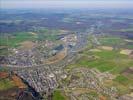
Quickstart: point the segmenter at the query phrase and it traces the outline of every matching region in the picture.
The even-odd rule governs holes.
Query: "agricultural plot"
[[[103,50],[99,52],[90,52],[92,53],[88,52],[86,53],[85,51],[84,54],[82,58],[78,60],[76,64],[78,64],[78,66],[85,66],[89,68],[96,68],[103,72],[108,71],[112,72],[113,73],[118,73],[122,71],[124,69],[128,67],[132,66],[132,59],[128,58],[128,56],[120,54],[118,51],[109,51]]]
[[[0,37],[0,46],[4,46],[15,47],[19,46],[21,42],[23,42],[27,40],[31,40],[31,41],[36,39],[37,37],[27,32],[19,32],[21,33],[16,33],[12,36],[9,37],[9,36]]]
[[[5,79],[0,80],[0,91],[9,89],[14,87],[15,86],[13,82],[7,78]]]
[[[107,46],[111,46],[115,47],[120,48],[133,49],[133,40],[131,39],[124,39],[123,37],[113,36],[104,36],[99,38],[98,37],[100,44],[101,42],[101,45]]]
[[[107,85],[107,84],[110,86],[108,87],[115,86],[117,88],[120,94],[128,93],[130,90],[130,88],[133,84],[133,79],[132,81],[133,76],[131,74],[131,70],[130,72],[128,71],[127,70],[130,66],[132,68],[133,63],[133,59],[129,58],[127,55],[121,54],[120,55],[120,51],[116,51],[114,50],[110,51],[106,50],[102,50],[99,52],[91,51],[83,52],[82,57],[78,60],[77,60],[75,64],[72,64],[68,66],[69,71],[70,70],[73,69],[77,67],[85,67],[90,69],[95,68],[102,72],[107,72],[108,74],[108,72],[115,76],[113,80],[110,82],[109,83],[111,84],[106,83],[104,84]],[[122,73],[124,72],[125,74]],[[125,72],[126,71],[126,74]]]
[[[57,90],[55,91],[54,92],[52,100],[67,100],[65,96],[63,95],[61,91]]]
[[[54,41],[58,38],[58,34],[59,36],[60,34],[65,32],[62,31],[62,32],[58,30],[41,29],[40,29],[35,32],[22,32],[12,33],[9,37],[8,35],[2,36],[0,38],[0,44],[1,48],[3,46],[13,47],[17,47],[23,45],[23,42],[25,45],[25,41],[29,41],[42,40],[40,41],[47,40]],[[26,43],[27,45],[27,42]]]
[[[64,51],[61,51],[57,54],[56,55],[51,57],[45,61],[44,62],[44,63],[49,64],[57,63],[58,62],[62,60],[66,57],[67,53],[66,55],[66,50],[62,50]]]
[[[123,44],[123,42],[124,42],[122,38],[118,37],[109,36],[105,36],[105,37],[100,38],[100,40],[99,40],[102,45],[110,45],[110,46]]]
[[[127,43],[121,38],[117,37],[110,36],[112,37],[107,36],[109,37],[98,38],[100,42],[103,46],[92,47],[88,45],[88,47],[80,53],[80,55],[81,57],[76,61],[77,62],[68,66],[69,71],[77,67],[83,67],[91,69],[93,68],[97,69],[102,72],[105,72],[110,73],[115,76],[114,79],[109,82],[109,84],[105,82],[105,85],[108,85],[108,87],[115,86],[118,90],[121,95],[129,92],[132,89],[130,88],[133,84],[133,82],[132,78],[133,78],[132,74],[133,60],[130,56],[131,56],[130,54],[132,50],[133,49],[127,49],[125,44]],[[125,48],[125,49],[123,48],[124,46]],[[124,49],[124,54],[123,52]],[[122,49],[121,47],[122,45]],[[116,48],[118,49],[115,49]]]
[[[126,28],[128,29],[123,29],[117,30],[115,31],[122,32],[133,32],[133,28]]]
[[[46,28],[42,29],[36,31],[38,35],[38,40],[42,40],[40,41],[45,40],[55,41],[58,37],[59,34],[60,36],[60,31],[58,30],[50,30]]]

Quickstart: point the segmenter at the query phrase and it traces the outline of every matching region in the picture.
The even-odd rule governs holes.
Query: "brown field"
[[[133,52],[133,50],[128,49],[124,49],[120,51],[120,54],[129,55]]]
[[[86,93],[90,92],[89,91],[89,90],[85,88],[77,88],[73,90],[73,94],[78,96],[78,95]]]
[[[7,78],[9,75],[7,72],[0,72],[0,78]]]
[[[113,49],[113,47],[109,46],[100,46],[98,47],[104,50],[112,51]]]
[[[61,34],[68,33],[70,31],[68,30],[59,30],[60,35]]]
[[[0,100],[17,100],[17,98],[19,94],[20,93],[25,89],[20,89],[16,87],[13,87],[13,88],[6,90],[0,91]],[[24,95],[21,99],[22,100],[34,100],[30,94],[26,94],[28,95]]]
[[[133,67],[130,67],[126,69],[121,73],[126,76],[127,76],[131,75],[133,78],[132,74],[133,72]]]
[[[108,99],[104,96],[100,96],[99,99],[102,100],[106,100]]]
[[[101,52],[101,50],[99,49],[91,49],[88,51],[95,52]]]
[[[43,62],[47,64],[52,64],[57,62],[65,58],[66,54],[66,50],[64,50],[60,52],[54,56],[50,58],[45,61]]]
[[[7,89],[9,90],[0,91],[0,100],[16,100],[17,94],[18,90],[19,92],[18,88],[14,87],[15,88]]]
[[[0,49],[4,49],[8,47],[6,46],[0,46]]]
[[[18,88],[22,89],[26,88],[26,86],[18,76],[14,75],[13,74],[12,79],[13,81]]]
[[[133,51],[129,56],[129,58],[133,59]]]
[[[31,41],[25,41],[21,43],[21,45],[20,49],[27,50],[31,49],[37,44]]]
[[[32,32],[28,32],[31,34],[36,36],[37,34],[38,33]]]

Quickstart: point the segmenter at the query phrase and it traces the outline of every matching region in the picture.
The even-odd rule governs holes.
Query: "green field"
[[[90,69],[91,68],[95,68],[101,71],[102,72],[109,72],[116,76],[116,78],[112,80],[112,85],[109,85],[109,87],[114,86],[118,89],[120,95],[121,94],[125,94],[129,92],[130,91],[129,86],[130,88],[133,84],[133,82],[132,77],[128,77],[132,75],[131,74],[125,75],[124,75],[121,73],[127,69],[127,68],[132,67],[133,63],[133,59],[132,59],[125,55],[120,54],[119,51],[114,51],[116,50],[110,51],[103,50],[99,52],[91,52],[86,50],[81,53],[82,57],[75,62],[77,63],[72,64],[67,67],[68,71],[69,71],[74,68],[81,67],[85,67]]]
[[[112,73],[118,74],[119,73],[126,68],[127,68],[133,65],[133,60],[128,58],[128,56],[120,54],[118,51],[114,51],[116,50],[110,51],[103,50],[100,52],[83,52],[83,56],[76,62],[74,66],[79,66],[91,68],[96,68],[102,72],[108,71]],[[93,58],[93,59],[89,57],[87,56],[92,56]]]
[[[61,91],[57,90],[55,91],[54,92],[52,100],[66,100],[66,97],[62,95],[64,94],[61,93]]]
[[[6,48],[0,48],[0,55],[8,55],[8,49]]]
[[[59,34],[60,33],[59,30],[50,30],[46,28],[47,29],[43,28],[45,29],[41,29],[35,32],[39,33],[38,34],[38,40],[47,40],[54,41],[58,38],[57,37]]]
[[[126,44],[128,45],[125,46],[129,49],[133,49],[133,45]]]
[[[130,92],[131,91],[130,87],[133,86],[133,82],[132,78],[127,77],[129,76],[125,76],[121,74],[120,75],[116,75],[118,76],[114,79],[113,80],[113,84],[116,88],[117,86],[117,88],[119,92],[119,94],[126,94]]]
[[[124,42],[122,38],[118,37],[108,36],[106,36],[99,39],[99,40],[102,45],[111,45],[111,46],[115,45],[119,45],[123,43]]]
[[[21,32],[19,33],[14,33],[12,34],[14,35],[9,37],[8,35],[8,39],[5,35],[5,37],[0,37],[0,46],[4,46],[15,47],[19,46],[19,42],[20,43],[27,40],[35,40],[37,37],[33,35],[28,32]]]
[[[124,40],[124,38],[116,36],[115,37],[113,36],[106,36],[98,38],[100,43],[103,45],[108,46],[117,46],[118,48],[121,47],[122,48],[133,49],[133,47],[132,43],[130,43]],[[131,40],[133,39],[128,39]]]
[[[37,35],[34,35],[29,32],[23,32],[11,33],[11,35],[9,36],[1,36],[0,39],[0,46],[5,46],[14,47],[18,47],[22,41],[23,42],[29,40],[33,41],[34,40],[42,40],[40,41],[45,40],[55,41],[58,37],[57,37],[59,34],[60,33],[59,30],[53,30],[45,29],[41,29],[39,30],[38,30],[34,33],[37,33]]]
[[[113,80],[121,84],[127,85],[129,80],[128,78],[122,75],[119,75]]]
[[[123,32],[133,32],[133,28],[129,28],[125,29],[116,30],[114,31]]]
[[[12,81],[7,78],[5,79],[1,79],[0,82],[0,91],[9,89],[13,87],[14,87],[14,85]]]

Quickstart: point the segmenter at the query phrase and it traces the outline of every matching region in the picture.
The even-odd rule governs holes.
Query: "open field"
[[[121,74],[125,76],[128,76],[128,78],[133,79],[133,73],[132,75],[133,71],[133,67],[128,67],[130,68],[126,68]]]
[[[0,48],[0,55],[8,55],[8,51],[7,47],[3,48]]]
[[[42,28],[44,29],[41,29],[35,32],[38,34],[38,40],[42,40],[40,41],[45,40],[55,41],[56,40],[58,35],[60,35],[60,31],[58,30],[50,30],[46,28]]]
[[[37,33],[33,32],[28,32],[31,34],[35,36],[37,36]]]
[[[0,46],[4,46],[15,47],[21,46],[21,43],[27,41],[42,40],[47,40],[54,41],[58,38],[56,37],[61,34],[61,31],[57,30],[42,29],[41,29],[36,32],[24,32],[12,33],[12,35],[8,36],[1,36],[0,39]],[[62,31],[63,33],[65,32],[63,31]]]
[[[125,49],[124,49],[120,51],[120,54],[130,55],[133,51],[133,50]]]
[[[133,32],[133,28],[129,28],[125,29],[115,30],[113,31],[124,32]]]
[[[26,86],[18,76],[14,75],[13,74],[12,79],[13,81],[16,86],[21,89],[25,89],[26,87]]]
[[[131,39],[124,39],[123,37],[113,36],[102,36],[104,37],[100,37],[98,38],[100,43],[103,45],[108,46],[113,46],[119,48],[133,49],[133,41],[132,43],[133,40]]]
[[[60,90],[58,90],[54,91],[54,92],[52,100],[68,100],[66,98]]]
[[[26,50],[32,49],[36,44],[34,42],[30,41],[25,41],[19,44],[22,45],[20,47],[21,49]]]
[[[119,51],[109,51],[103,50],[100,52],[84,52],[83,55],[84,53],[83,57],[80,58],[77,62],[75,66],[82,66],[90,68],[96,68],[103,72],[106,71],[110,71],[112,73],[118,73],[125,69],[126,68],[132,66],[133,62],[132,64],[132,59],[128,58],[128,56],[120,54]]]
[[[99,49],[91,49],[88,51],[95,52],[101,52],[101,50]]]
[[[10,75],[6,72],[0,72],[0,79],[3,79],[8,77]]]
[[[132,49],[133,49],[133,45],[127,45],[127,48]]]
[[[132,73],[130,68],[130,70],[129,71],[129,67],[132,68],[133,63],[133,59],[126,55],[122,54],[120,54],[120,50],[114,50],[110,51],[106,50],[101,50],[100,52],[94,51],[85,51],[82,53],[82,57],[78,60],[77,59],[76,63],[69,65],[68,68],[70,70],[75,68],[78,67],[95,68],[101,71],[102,72],[109,72],[115,76],[116,78],[113,79],[111,83],[110,81],[111,85],[105,82],[106,86],[108,84],[110,88],[112,86],[116,86],[116,87],[121,95],[129,92],[133,84],[133,80],[132,79],[133,77],[131,73]]]
[[[129,83],[129,79],[126,77],[122,75],[119,75],[113,80],[121,84],[126,85]]]
[[[8,78],[0,80],[0,91],[9,89],[14,87],[15,86],[14,83],[9,79]]]
[[[113,49],[113,47],[109,46],[100,46],[98,47],[104,50],[107,50],[112,51]]]
[[[17,33],[13,36],[7,38],[7,36],[3,37],[0,37],[0,45],[3,46],[15,47],[19,46],[21,42],[23,42],[27,40],[35,40],[36,38],[37,37],[27,32],[19,32],[21,33]]]
[[[99,40],[101,44],[106,45],[117,45],[121,43],[123,43],[123,39],[119,37],[107,36],[103,37],[101,37],[100,40]]]
[[[44,63],[49,64],[57,63],[58,62],[65,58],[67,54],[66,55],[67,51],[65,49],[61,51],[54,56],[53,56],[49,58],[45,61],[44,62]]]

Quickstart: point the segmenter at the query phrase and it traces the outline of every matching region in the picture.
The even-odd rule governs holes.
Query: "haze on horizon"
[[[104,9],[109,8],[129,8],[133,9],[133,1],[131,0],[25,0],[21,1],[17,0],[0,0],[0,5],[2,9],[8,9],[12,8],[10,9],[14,8],[12,9],[25,8],[36,8],[34,9],[41,8],[106,8]]]

